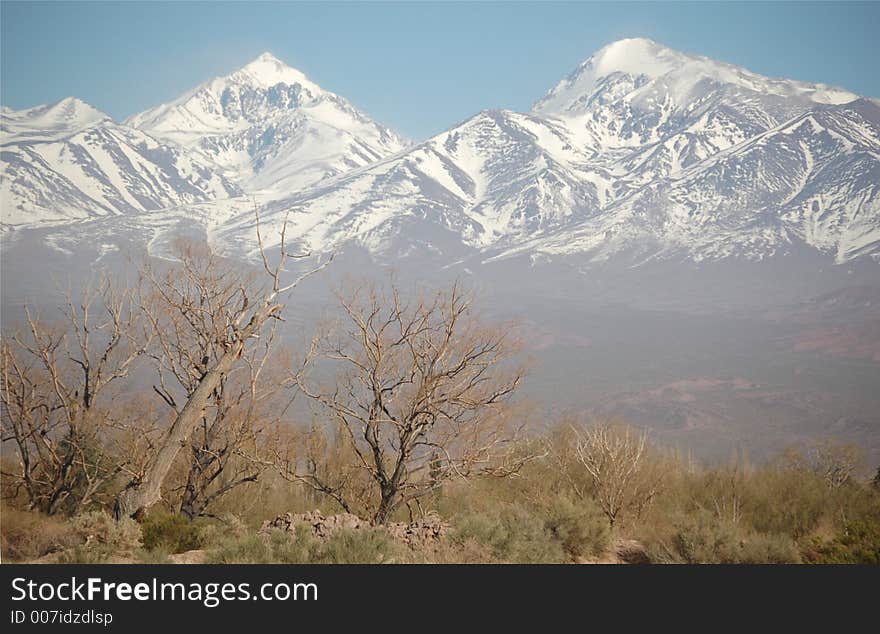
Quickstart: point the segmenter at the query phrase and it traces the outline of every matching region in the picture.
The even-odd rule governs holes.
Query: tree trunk
[[[395,499],[397,496],[397,490],[386,490],[381,493],[380,503],[373,518],[373,523],[376,525],[382,525],[386,524],[397,505],[397,501]]]
[[[195,518],[197,514],[196,504],[198,496],[195,486],[192,481],[192,473],[184,491],[182,501],[180,507],[180,512],[191,520]]]
[[[243,340],[239,340],[221,358],[216,365],[207,372],[173,423],[160,449],[149,463],[142,478],[131,482],[117,497],[114,511],[117,519],[139,516],[161,499],[161,487],[179,451],[187,442],[190,435],[203,415],[212,394],[225,374],[230,371],[243,349]]]

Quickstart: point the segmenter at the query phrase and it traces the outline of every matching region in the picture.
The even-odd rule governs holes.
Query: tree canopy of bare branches
[[[296,479],[333,498],[346,510],[368,514],[374,523],[384,524],[395,510],[416,501],[452,478],[466,478],[476,474],[509,475],[522,463],[514,455],[518,427],[512,423],[507,405],[523,378],[523,371],[509,363],[515,348],[503,328],[483,326],[472,314],[472,298],[457,285],[430,298],[406,301],[395,287],[386,292],[370,286],[340,298],[344,325],[339,330],[316,337],[296,382],[299,388],[337,428],[336,451],[350,455],[348,468],[325,469],[322,454],[312,451],[295,469]],[[310,373],[317,366],[335,375],[330,387],[322,390]]]
[[[309,256],[290,255],[285,242],[286,222],[281,232],[280,251],[275,265],[271,266],[256,216],[256,230],[260,254],[267,281],[262,287],[218,265],[216,254],[182,249],[180,263],[162,276],[147,266],[143,274],[152,295],[140,302],[158,342],[158,351],[154,356],[159,368],[159,384],[154,389],[175,412],[170,427],[141,475],[132,479],[116,499],[116,517],[137,516],[161,499],[162,487],[181,447],[190,445],[197,426],[201,423],[207,444],[197,440],[194,480],[209,478],[219,464],[215,447],[219,429],[230,431],[225,424],[213,429],[206,416],[206,409],[215,404],[213,420],[229,395],[225,393],[228,377],[237,369],[249,367],[252,379],[259,372],[260,360],[251,354],[268,323],[281,318],[284,296],[307,277],[324,268],[332,258],[287,283],[282,279],[289,259]],[[193,512],[205,502],[191,491],[188,511]],[[179,401],[167,380],[172,376],[184,393]],[[230,453],[240,456],[241,442],[235,441],[237,450]],[[209,459],[210,467],[197,463]],[[226,483],[234,485],[235,479]]]
[[[116,416],[110,406],[109,387],[127,377],[151,340],[141,336],[138,316],[129,291],[116,288],[106,279],[87,289],[77,303],[68,295],[62,324],[54,326],[42,322],[26,310],[27,331],[3,339],[0,396],[2,411],[2,442],[15,445],[16,470],[2,472],[10,496],[25,494],[30,508],[53,514],[64,508],[72,512],[88,506],[99,491],[120,473],[130,472],[137,460],[133,445],[116,445],[124,436],[145,438],[144,429],[134,429],[139,423]]]
[[[864,469],[864,453],[858,446],[838,442],[828,439],[812,441],[803,447],[791,447],[787,453],[786,459],[790,467],[812,472],[823,480],[829,488],[836,489],[846,486]]]
[[[156,380],[151,389],[176,419],[196,392],[210,366],[218,364],[230,345],[229,324],[249,296],[254,294],[255,279],[240,272],[242,268],[228,264],[204,245],[181,242],[178,246],[178,263],[159,278],[149,267],[145,271],[148,293],[140,298],[140,304],[156,342],[146,354],[153,362]],[[165,501],[190,518],[208,514],[210,506],[238,486],[255,481],[271,464],[271,453],[266,445],[272,440],[271,428],[274,417],[266,410],[282,381],[278,376],[274,382],[265,380],[277,322],[272,319],[264,335],[244,346],[235,367],[220,377],[187,441],[181,482],[172,487],[177,499]]]
[[[662,483],[662,472],[650,458],[646,432],[638,433],[628,427],[612,423],[597,425],[577,433],[576,450],[577,459],[592,481],[592,494],[612,527],[628,512],[639,514],[659,494]]]

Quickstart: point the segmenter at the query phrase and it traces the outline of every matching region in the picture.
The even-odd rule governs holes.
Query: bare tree
[[[225,325],[229,316],[237,309],[244,289],[246,295],[253,295],[253,280],[219,258],[206,247],[184,242],[178,245],[179,266],[172,267],[162,279],[147,268],[152,294],[140,301],[157,342],[148,354],[154,360],[157,382],[152,389],[175,417],[198,388],[208,365],[217,363],[226,352]],[[263,381],[273,342],[276,323],[274,319],[260,342],[245,347],[235,368],[220,378],[187,442],[183,482],[173,490],[181,496],[175,503],[180,512],[191,518],[208,514],[209,507],[237,487],[256,480],[271,466],[269,449],[265,445],[274,437],[268,433],[273,417],[267,415],[266,406],[283,381]],[[182,297],[186,307],[194,306],[197,297],[199,311],[176,308]]]
[[[269,321],[280,319],[284,306],[281,299],[304,279],[327,266],[333,257],[286,284],[282,280],[287,260],[308,257],[291,255],[285,242],[286,222],[282,229],[277,264],[271,266],[256,216],[256,230],[259,250],[269,285],[258,289],[252,281],[216,265],[216,254],[182,251],[181,265],[160,276],[149,267],[145,267],[144,276],[153,298],[142,303],[158,342],[157,360],[163,370],[155,390],[173,410],[172,422],[141,475],[132,479],[117,497],[115,511],[117,517],[138,516],[161,499],[163,485],[181,448],[191,445],[193,434],[199,424],[207,425],[206,410],[213,404],[222,403],[230,375],[245,365]],[[184,387],[180,401],[164,379],[173,375]],[[198,459],[209,459],[216,468],[218,458],[209,452],[198,453]],[[216,434],[206,427],[209,446],[216,440]],[[200,258],[208,259],[208,267],[197,266]],[[206,474],[196,465],[197,478]]]
[[[569,488],[576,498],[583,499],[587,497],[592,484],[591,478],[587,475],[580,462],[577,452],[577,447],[580,437],[574,419],[566,414],[542,441],[545,455],[549,458],[552,473],[560,479],[558,485]]]
[[[840,443],[828,439],[810,442],[805,448],[794,447],[788,450],[785,460],[790,468],[799,469],[812,472],[823,480],[829,488],[838,489],[850,483],[859,471],[864,470],[864,455],[862,450],[855,445]]]
[[[628,511],[640,515],[659,492],[662,482],[662,474],[650,460],[646,432],[638,433],[625,426],[611,423],[598,425],[578,433],[576,456],[592,481],[592,492],[599,506],[606,516],[612,528]]]
[[[191,518],[210,515],[211,506],[240,486],[257,481],[266,471],[274,466],[275,444],[277,440],[275,430],[279,416],[269,413],[267,406],[273,403],[272,397],[280,381],[274,384],[261,381],[261,375],[267,355],[256,360],[250,355],[244,358],[244,376],[238,381],[222,381],[211,400],[211,406],[197,426],[188,446],[189,462],[185,481],[181,487],[180,512]]]
[[[742,519],[742,509],[746,478],[744,464],[739,460],[726,468],[720,468],[711,472],[708,483],[713,493],[712,502],[716,516],[721,520],[728,520],[735,525]]]
[[[296,381],[301,391],[339,426],[334,449],[336,457],[346,453],[352,458],[345,469],[329,469],[312,442],[313,453],[290,469],[296,479],[336,500],[346,511],[366,513],[374,523],[385,524],[396,509],[414,502],[452,478],[467,478],[476,474],[511,475],[523,462],[514,452],[518,429],[508,417],[508,400],[522,381],[523,371],[509,363],[514,347],[504,329],[485,327],[472,318],[472,298],[455,286],[428,299],[404,301],[395,287],[387,293],[371,287],[340,298],[346,325],[339,333],[317,336]],[[316,366],[336,375],[331,387],[322,391],[307,374]]]
[[[27,334],[9,337],[3,340],[0,397],[2,408],[2,441],[12,443],[16,450],[16,470],[3,472],[11,496],[26,495],[29,507],[53,515],[63,508],[73,513],[89,505],[100,490],[119,474],[133,469],[137,461],[137,451],[119,441],[136,437],[142,440],[149,436],[136,420],[121,420],[111,407],[107,388],[128,376],[136,360],[143,354],[150,339],[141,337],[130,291],[114,288],[106,278],[95,286],[86,289],[80,302],[75,303],[68,294],[64,323],[53,327],[38,320],[26,309]]]

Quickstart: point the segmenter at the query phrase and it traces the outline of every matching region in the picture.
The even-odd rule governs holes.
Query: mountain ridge
[[[211,165],[195,160],[192,156],[128,126],[117,123],[109,116],[77,98],[69,97],[52,104],[38,106],[20,111],[5,109],[0,116],[2,135],[2,172],[0,178],[0,199],[3,209],[3,224],[10,226],[33,224],[35,215],[38,223],[61,223],[99,216],[144,212],[242,194],[238,187],[214,171]]]
[[[684,255],[696,261],[721,258],[761,259],[786,253],[796,241],[825,254],[838,263],[862,256],[880,260],[880,114],[876,101],[825,85],[763,77],[739,67],[670,49],[645,38],[631,38],[604,46],[536,101],[531,112],[487,109],[433,137],[412,145],[368,118],[338,95],[325,90],[267,52],[231,74],[204,82],[177,99],[134,116],[123,124],[214,170],[216,177],[237,187],[215,198],[240,197],[240,202],[188,200],[166,209],[206,225],[206,235],[246,257],[253,253],[253,217],[245,193],[258,201],[267,236],[288,221],[288,238],[310,251],[329,251],[354,241],[382,260],[429,250],[453,261],[465,255],[490,262],[525,253],[537,262],[554,257],[582,257],[586,262],[607,260],[624,251],[641,252],[640,261]],[[191,213],[192,203],[216,205],[217,213]]]
[[[838,263],[861,255],[878,256],[880,206],[876,184],[879,180],[876,148],[880,142],[876,102],[822,86],[795,81],[788,97],[745,94],[738,87],[718,82],[702,87],[702,98],[675,118],[662,111],[654,119],[636,116],[628,101],[633,92],[669,91],[668,75],[679,70],[680,65],[667,65],[649,81],[629,76],[603,83],[592,97],[593,110],[572,118],[488,109],[400,154],[339,178],[331,187],[304,190],[266,206],[264,219],[287,218],[307,249],[320,249],[355,240],[388,257],[388,246],[406,223],[411,234],[452,231],[467,248],[486,251],[490,260],[529,250],[536,256],[584,254],[590,260],[603,260],[638,243],[645,247],[645,257],[671,257],[684,253],[695,259],[734,257],[759,259],[786,252],[794,239],[828,254]],[[804,130],[804,142],[821,152],[818,142],[842,155],[858,147],[866,180],[854,191],[847,170],[825,170],[822,183],[813,182],[813,171],[801,169],[812,156],[792,147],[753,177],[766,185],[759,192],[746,181],[715,181],[715,191],[692,176],[693,188],[703,198],[688,201],[680,191],[664,201],[645,195],[697,173],[738,152],[749,154],[772,132],[783,146],[786,127],[804,117],[820,117],[828,110],[854,113],[861,108],[859,123],[836,135],[845,141],[839,146],[825,129]],[[798,202],[838,211],[835,219],[823,223],[791,205]],[[669,232],[688,218],[698,218],[692,230]],[[833,200],[833,191],[849,189],[854,198]],[[802,190],[824,190],[818,199],[804,200]],[[727,159],[745,170],[746,156]],[[788,182],[790,173],[804,172],[798,184]],[[672,52],[686,65],[698,58]],[[829,91],[844,104],[827,104]],[[739,190],[752,192],[752,199],[739,195]]]
[[[125,123],[157,137],[189,149],[228,172],[229,177],[248,190],[288,191],[301,188],[354,167],[361,166],[403,149],[408,142],[390,129],[375,122],[342,97],[322,88],[300,71],[287,65],[269,53],[263,53],[253,61],[227,75],[214,78],[201,84],[172,101],[129,117]]]

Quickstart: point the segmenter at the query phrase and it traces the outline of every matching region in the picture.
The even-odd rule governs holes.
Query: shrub
[[[152,513],[147,516],[141,525],[143,536],[143,547],[150,551],[158,549],[168,553],[179,553],[200,548],[203,544],[203,532],[206,522],[199,520],[192,520],[180,514],[162,513]]]
[[[229,513],[217,518],[217,521],[204,523],[199,529],[199,540],[202,548],[219,545],[232,538],[242,538],[250,534],[250,528],[236,515]]]
[[[315,563],[340,563],[363,564],[388,563],[404,563],[408,556],[407,547],[394,540],[386,530],[379,528],[375,529],[361,530],[346,529],[335,532],[321,547],[317,549]]]
[[[489,547],[473,538],[468,538],[460,541],[442,540],[428,551],[414,551],[410,553],[413,563],[444,564],[486,564],[495,562],[493,555]]]
[[[815,538],[807,542],[804,547],[804,558],[808,563],[847,564],[880,564],[880,522],[867,520],[858,520],[847,523],[842,531],[832,539],[826,540]]]
[[[745,505],[745,513],[751,525],[757,532],[785,534],[794,539],[799,539],[815,530],[819,525],[831,505],[829,498],[831,492],[821,479],[811,473],[788,470],[763,469],[751,477],[746,495]]]
[[[674,534],[669,540],[653,546],[649,550],[649,556],[652,561],[660,563],[732,563],[736,562],[739,545],[736,527],[730,522],[719,520],[707,511],[699,511],[676,523]]]
[[[736,563],[753,564],[776,564],[799,563],[801,559],[797,545],[791,538],[786,535],[754,533],[748,536],[741,544],[740,553]]]
[[[307,530],[297,530],[294,535],[277,529],[267,536],[251,535],[226,538],[217,548],[209,550],[207,558],[208,563],[278,563],[293,564],[350,563],[355,564],[404,563],[410,555],[405,546],[395,541],[383,528],[363,530],[346,529],[338,531],[325,541],[318,540]]]
[[[501,507],[480,512],[471,511],[455,517],[452,538],[459,545],[470,539],[486,546],[497,560],[514,563],[562,563],[566,558],[562,545],[546,527],[542,518],[530,512],[519,504],[509,504]]]
[[[0,550],[3,560],[14,561],[27,561],[75,546],[79,540],[68,521],[59,517],[45,515],[35,511],[24,511],[4,506],[0,515]]]
[[[113,550],[105,545],[77,545],[72,548],[67,549],[60,553],[56,563],[62,564],[95,564],[106,563],[113,554]]]
[[[254,534],[243,536],[231,536],[224,539],[215,547],[208,550],[206,563],[227,563],[250,564],[279,563],[307,563],[310,558],[308,554],[311,545],[304,542],[303,537],[299,535],[293,537],[286,533],[276,530],[267,537]]]
[[[755,563],[794,563],[799,561],[799,554],[793,541],[784,535],[748,534],[732,522],[719,519],[706,510],[699,510],[678,522],[672,538],[649,548],[649,556],[652,561],[659,563],[718,564]]]
[[[95,511],[76,516],[71,520],[73,531],[82,540],[82,545],[87,547],[101,546],[119,553],[129,553],[141,547],[142,534],[140,525],[132,519],[127,518],[117,521],[107,513],[99,511]]]
[[[165,564],[172,563],[169,557],[169,553],[161,549],[150,550],[140,549],[134,553],[137,563],[146,564]]]
[[[610,536],[607,520],[591,501],[576,503],[565,497],[559,497],[554,499],[546,510],[545,526],[560,544],[572,560],[585,557],[595,557],[605,552],[609,546]]]

